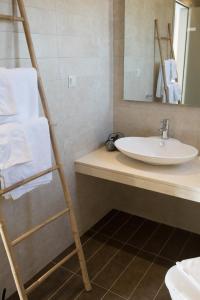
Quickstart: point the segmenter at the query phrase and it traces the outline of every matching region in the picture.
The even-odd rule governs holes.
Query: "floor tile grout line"
[[[103,234],[107,239],[106,240],[97,250],[97,251],[94,252],[93,255],[90,256],[88,260],[85,261],[88,262],[102,249],[108,241],[112,240],[112,236],[116,233],[115,232],[109,237],[110,236],[106,236]],[[126,222],[122,224],[119,228],[123,227]]]
[[[112,240],[123,244],[124,247],[126,245],[139,250],[141,249],[139,248],[138,247],[131,244],[132,243],[123,242],[119,239],[116,239],[112,237]],[[162,258],[170,262],[174,262],[173,263],[176,261],[164,255],[158,255],[158,257]],[[148,250],[144,250],[143,248],[143,252],[145,252],[149,254],[154,255],[154,256],[158,254],[156,252],[152,252]],[[105,235],[105,236],[109,237],[106,235]]]
[[[113,238],[114,239],[117,241],[121,242],[122,244],[123,242],[119,240],[114,238],[115,233],[116,235],[128,222],[135,216],[130,215],[127,220],[123,225],[124,226],[119,227],[117,231],[114,233]],[[144,221],[143,220],[143,222],[144,222]]]
[[[125,272],[128,268],[134,261],[136,258],[136,257],[143,249],[150,240],[154,234],[159,228],[161,225],[159,224],[153,231],[152,233],[146,241],[141,249],[138,249],[138,250],[137,254],[133,257],[129,263],[125,268],[119,275],[113,283],[108,290],[109,291],[103,296],[105,297],[108,292],[113,292],[111,291],[112,288],[118,280]],[[146,221],[144,218],[144,221],[138,229],[127,241],[127,245],[128,245],[129,240],[133,238],[143,225],[144,224],[148,221]],[[132,247],[134,247],[133,245]]]
[[[94,232],[90,238],[83,243],[82,242],[82,246],[85,246],[87,243],[88,242],[95,236],[102,230],[102,228],[108,224],[109,224],[110,221],[108,221],[100,230],[100,231],[98,231]],[[75,272],[73,271],[68,268],[67,268],[63,265],[62,264],[61,268],[66,270],[68,271]],[[103,245],[110,239],[110,237],[106,235],[102,234],[104,237],[105,235],[106,240],[104,244]],[[119,214],[119,210],[115,215],[111,217],[111,220],[116,216]],[[99,251],[99,247],[96,252],[95,251],[94,255]],[[76,274],[80,271],[80,267],[77,272],[74,273]],[[87,260],[86,258],[86,262],[88,262],[91,257]],[[55,261],[51,261],[55,264],[57,263]]]
[[[152,255],[157,256],[157,257],[165,260],[172,263],[175,263],[175,260],[173,260],[161,255],[159,255],[153,252],[145,250],[142,250],[145,252]]]
[[[91,255],[87,260],[86,258],[86,264],[101,250],[110,239],[111,238],[106,237],[106,241]],[[63,268],[68,271],[72,271],[71,270],[63,265],[62,268]],[[80,268],[74,273],[77,274],[78,274],[80,270]]]
[[[62,289],[68,281],[69,281],[77,274],[72,273],[72,274],[65,282],[64,281],[62,285],[61,283],[61,285],[56,291],[55,290],[51,296],[49,296],[47,300],[51,300],[61,289],[62,291]]]
[[[192,234],[191,232],[189,235],[189,236],[184,243],[182,248],[179,253],[179,258],[181,256],[185,248],[189,242],[191,238]]]
[[[114,292],[108,291],[110,292],[106,292],[106,293],[101,299],[101,300],[109,293],[110,293],[119,297],[124,300],[127,300],[127,298],[123,297],[120,295]]]
[[[110,219],[106,221],[104,225],[101,226],[99,230],[95,230],[91,229],[94,231],[96,231],[96,233],[100,233],[98,232],[102,231],[102,229],[106,226],[116,217],[120,214],[120,211],[116,211],[116,212],[113,216],[112,215]],[[96,225],[95,223],[93,227]]]
[[[93,284],[102,289],[106,291],[107,293],[107,289],[99,284],[94,282],[93,283]],[[122,299],[126,300],[128,299],[120,295],[115,292],[111,292],[110,290],[111,293],[117,296],[122,298]],[[76,296],[74,300],[79,299],[76,297],[78,297],[81,295],[79,294],[80,295]],[[80,277],[82,276],[78,275],[76,276]],[[105,295],[101,296],[104,297],[104,296]],[[103,299],[102,297],[101,299]]]
[[[130,237],[124,242],[119,239],[118,239],[113,236],[112,239],[113,240],[114,240],[121,243],[126,244],[127,244],[127,240],[128,242],[134,235],[136,231],[134,231],[132,235],[131,233],[131,237]],[[145,218],[139,226],[138,224],[138,227],[144,224],[144,222],[148,221],[146,220]],[[114,235],[118,232],[119,232],[121,228],[119,228],[115,233]],[[124,226],[129,222],[127,222],[122,226]],[[103,235],[107,236],[109,235],[105,234]],[[134,246],[130,244],[129,244],[127,245]],[[136,246],[135,248],[137,248]]]
[[[165,281],[163,281],[155,296],[152,300],[156,300],[156,298],[161,290],[165,285]]]
[[[122,249],[126,244],[127,243],[123,243],[119,241],[117,242],[121,243],[122,246],[114,253],[116,254],[113,254],[103,267],[102,267],[92,279],[93,280],[102,272],[111,261],[116,255],[117,257],[117,255]],[[128,223],[129,220],[128,220],[123,226]],[[120,231],[120,228],[119,229]]]
[[[127,241],[123,243],[121,241],[115,240],[117,241],[121,243],[122,243],[122,247],[114,254],[102,268],[92,279],[93,280],[100,274],[111,261],[127,244],[130,239],[136,234],[145,222],[145,219],[138,227],[134,232],[127,240]],[[136,248],[132,246],[132,248],[133,248],[137,249]],[[127,221],[124,225],[128,223]],[[120,230],[119,228],[118,232]]]
[[[159,224],[155,229],[150,236],[146,241],[143,246],[137,254],[137,255],[143,251],[145,251],[144,249],[145,247],[152,238],[157,231],[158,231],[161,226],[161,224]],[[155,258],[155,254],[154,256],[153,254],[154,258],[152,262],[149,267],[144,273],[142,277],[136,286],[136,287],[139,286],[140,283],[145,276],[145,275],[147,271],[153,264]],[[129,298],[131,297],[133,293],[131,291],[131,293],[127,299],[131,299]]]
[[[108,224],[112,221],[113,218],[117,216],[120,212],[121,211],[117,211],[103,226],[98,230],[100,231],[96,231],[91,229],[88,229],[94,232],[93,233],[89,239],[87,239],[83,244],[82,242],[82,246],[87,245],[85,244],[89,241],[98,233]],[[55,264],[56,263],[55,260],[57,258],[54,259],[51,261]]]
[[[92,279],[92,281],[95,285],[99,285],[93,281],[98,275],[109,263],[119,252],[122,248],[126,245],[132,246],[132,247],[137,249],[137,248],[132,245],[127,243],[130,241],[130,240],[139,230],[146,221],[144,218],[144,220],[137,229],[124,244],[122,241],[113,238],[113,235],[114,235],[124,226],[128,223],[132,216],[130,216],[112,235],[112,236],[108,237],[108,238],[103,245],[104,246],[108,241],[112,239],[122,243],[122,246],[100,270]],[[82,276],[76,273],[81,269],[79,269],[75,274],[75,272],[71,270],[64,267],[64,269],[66,269],[73,274],[51,295],[49,299],[50,299],[60,291],[72,277],[76,275],[77,276],[81,277]],[[101,232],[104,227],[108,224],[118,215],[119,215],[120,211],[118,211],[115,215],[111,217],[111,219],[102,226],[99,230],[100,231],[94,231],[94,234],[87,240],[82,244],[84,245],[93,237],[99,232]],[[153,255],[155,255],[155,253],[148,252],[143,249],[146,245],[147,243],[159,228],[161,224],[159,224],[150,237],[145,243],[142,249],[138,249],[140,251],[137,254],[142,250]],[[99,252],[102,247],[99,247],[97,251],[88,259],[89,262],[91,258]],[[102,299],[103,299],[105,295],[109,292],[114,293],[109,289],[105,294]],[[81,291],[77,297],[78,297],[82,294],[84,290],[82,291]],[[115,293],[117,295],[125,299],[127,298],[125,298]],[[162,248],[163,248],[168,241],[167,239],[167,241]],[[106,287],[101,287],[104,288],[106,291]],[[163,250],[161,249],[159,253]],[[119,276],[120,277],[121,276],[121,272]],[[103,234],[105,237],[107,236]],[[166,258],[164,257],[164,259],[168,259]],[[170,237],[171,239],[171,234]],[[157,254],[156,257],[158,256]],[[111,287],[112,288],[113,284]]]
[[[119,227],[117,231],[115,231],[111,237],[112,240],[112,236],[121,229],[124,225],[128,223],[128,222],[131,218],[133,216],[130,216],[126,222],[125,222]],[[122,245],[122,246],[118,252],[117,250],[117,253],[116,253],[109,259],[109,263],[125,245],[127,243],[122,244],[124,243],[120,242]],[[145,218],[144,220],[133,234],[128,240],[133,237],[136,233],[142,226],[145,222]],[[96,275],[100,273],[105,267],[106,264],[107,266],[107,262],[91,280],[94,284],[97,284],[93,282],[94,278],[96,278]],[[79,297],[83,292],[82,290],[76,298],[76,300],[78,296]],[[107,294],[106,292],[105,296]]]
[[[113,294],[125,300],[127,300],[127,298],[123,297],[118,294],[114,292],[110,292]],[[104,289],[106,288],[98,284],[94,283],[95,285],[105,290],[106,290],[106,294],[107,293],[107,289]],[[102,300],[105,295],[103,295],[101,299]]]
[[[153,264],[157,258],[160,258],[168,261],[173,263],[176,262],[164,256],[160,255],[160,254],[173,235],[177,228],[174,228],[168,239],[166,241],[163,246],[158,253],[154,253],[150,251],[143,249],[146,245],[160,227],[163,224],[157,223],[158,225],[147,240],[142,248],[138,248],[131,244],[129,242],[139,230],[145,222],[149,221],[143,218],[142,223],[138,227],[125,242],[120,241],[120,239],[113,238],[120,230],[122,228],[130,221],[133,216],[129,215],[126,220],[121,224],[118,229],[113,231],[115,232],[110,236],[106,234],[102,233],[103,236],[105,236],[106,240],[103,244],[103,246],[100,246],[97,250],[88,260],[89,261],[98,253],[109,240],[113,240],[118,242],[123,245],[117,251],[107,262],[97,273],[91,280],[94,285],[98,286],[106,291],[105,295],[100,299],[103,299],[109,292],[118,296],[126,300],[130,299],[120,295],[113,291],[111,289],[117,280],[121,277],[125,270],[122,271],[114,282],[109,289],[106,288],[93,281],[97,277],[99,273],[101,273],[114,257],[121,251],[123,247],[127,245],[138,250],[137,253],[125,268],[126,270],[129,265],[133,262],[138,254],[142,251],[150,254],[154,256],[153,262],[151,263],[150,268]],[[91,231],[91,235],[82,245],[86,245],[91,239],[99,233],[119,215],[121,211],[116,211],[97,231],[90,229],[87,231]],[[53,292],[48,298],[48,300],[52,299],[67,283],[69,281],[74,277],[78,277],[82,278],[81,274],[77,273],[81,270],[80,269],[76,272],[73,271],[63,266],[59,268],[66,270],[71,273],[70,277],[63,282],[60,287]],[[186,238],[180,251],[179,256],[182,254],[185,248],[191,239],[192,234],[191,232],[187,238]],[[155,300],[160,290],[164,286],[164,282],[163,282],[158,290],[156,295],[153,300]],[[83,293],[84,289],[83,289],[75,299]],[[56,263],[53,259],[52,262],[54,264]]]
[[[75,273],[75,272],[67,268],[62,265],[61,268],[65,270],[70,271],[72,273],[72,277],[71,275],[68,280],[67,280],[52,294],[48,300],[52,299],[52,297],[58,293],[65,285],[74,275],[79,275],[76,273],[78,273],[80,269]],[[119,211],[117,211],[103,226],[98,230],[100,231],[93,231],[94,233],[90,238],[83,243],[82,242],[82,246],[86,245],[86,243],[90,240],[96,235],[108,224],[121,212]],[[55,264],[56,262],[53,260],[52,262]],[[107,239],[106,241],[108,241]]]
[[[111,239],[112,241],[112,236],[126,224],[127,222],[128,224],[128,222],[131,217],[131,215],[126,222],[124,222],[120,227],[119,225],[119,229],[113,233],[113,235],[111,235],[110,239],[109,239],[104,243],[102,247],[100,247],[98,251],[87,260],[86,262],[89,262],[90,260],[91,259],[105,246],[106,242],[110,241]],[[106,267],[104,266],[108,264],[107,262],[97,273],[91,280],[92,282],[93,280],[96,276],[98,274]],[[78,297],[85,291],[81,291],[78,296],[77,295],[76,300],[77,298]],[[115,254],[109,259],[109,263],[115,255]],[[122,245],[123,246],[119,249],[123,249],[121,248],[125,245],[121,243]],[[118,254],[118,251],[117,252]]]
[[[175,230],[176,229],[173,229],[171,234],[170,234],[168,238],[163,245],[158,253],[158,255],[155,255],[153,260],[149,267],[147,269],[144,273],[143,275],[136,286],[131,293],[128,299],[128,300],[132,299],[131,298],[134,294],[137,289],[143,280],[146,276],[149,271],[155,262],[155,261],[158,257],[158,256],[162,251],[172,236]]]
[[[112,236],[115,234],[116,230],[111,236],[106,239],[105,243],[103,243],[103,245],[99,247],[97,251],[95,251],[93,255],[87,260],[86,261],[87,264],[90,260],[91,259],[103,248],[108,241],[112,239]],[[108,224],[109,224],[112,219],[118,215],[119,215],[120,211],[116,211],[118,212],[112,217],[111,216],[111,220],[107,222],[106,223],[99,231],[97,231],[95,235],[91,235],[94,236],[99,233],[100,233],[103,228]],[[63,266],[60,266],[63,268],[68,271],[70,271],[74,273],[74,275],[78,275],[79,277],[78,272],[80,271],[80,267],[79,270],[75,273],[69,269]],[[60,288],[53,294],[56,295],[64,286],[68,281],[66,281],[65,284],[63,284],[61,289]],[[127,223],[129,221],[127,221],[123,223],[119,228],[119,229]],[[84,290],[78,295],[79,297],[84,291]],[[86,244],[88,241],[88,240],[84,243]],[[132,217],[130,216],[128,219],[129,219]],[[107,237],[106,235],[105,237]]]

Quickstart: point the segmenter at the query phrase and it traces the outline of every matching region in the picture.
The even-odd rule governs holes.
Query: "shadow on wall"
[[[0,299],[5,300],[6,298],[6,289],[3,289],[2,296],[2,298]]]
[[[135,215],[139,216],[175,227],[193,232],[200,234],[200,225],[199,218],[200,210],[199,203],[194,202],[158,193],[125,185],[120,184],[116,184],[115,189],[115,205],[113,208]]]
[[[106,214],[112,209],[114,204],[113,201],[113,195],[114,183],[104,180],[99,179],[94,177],[78,174],[76,174],[76,180],[77,200],[78,198],[76,209],[76,213],[78,221],[85,224],[85,230],[90,228],[102,217]],[[86,207],[90,208],[88,210],[84,209]]]

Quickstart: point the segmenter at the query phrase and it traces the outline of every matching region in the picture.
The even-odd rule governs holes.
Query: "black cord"
[[[4,288],[2,295],[2,300],[3,300],[7,299],[5,298],[6,294],[6,288]]]

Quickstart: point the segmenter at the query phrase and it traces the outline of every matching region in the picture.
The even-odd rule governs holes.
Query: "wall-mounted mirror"
[[[200,106],[200,83],[199,79],[200,73],[200,61],[199,57],[200,49],[200,0],[125,0],[124,61],[124,100],[177,104],[182,104],[194,106]]]

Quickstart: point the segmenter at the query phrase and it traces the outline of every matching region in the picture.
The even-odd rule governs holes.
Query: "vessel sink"
[[[194,147],[183,143],[178,140],[172,138],[165,140],[158,137],[127,137],[119,139],[114,143],[117,149],[127,156],[137,160],[143,161],[143,162],[155,165],[172,165],[181,164],[189,161],[195,158],[198,154],[198,150]]]

